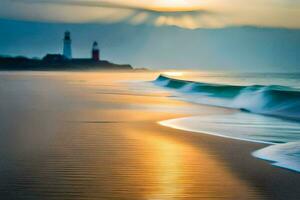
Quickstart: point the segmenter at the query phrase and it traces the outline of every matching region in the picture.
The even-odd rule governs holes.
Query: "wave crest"
[[[239,109],[255,113],[264,114],[300,120],[300,91],[289,87],[277,85],[268,85],[270,86],[258,85],[245,86],[227,85],[206,83],[182,80],[171,78],[161,75],[153,82],[157,85],[175,90],[181,93],[181,97],[185,98],[186,100],[198,103],[232,108]],[[189,97],[193,94],[193,98]]]

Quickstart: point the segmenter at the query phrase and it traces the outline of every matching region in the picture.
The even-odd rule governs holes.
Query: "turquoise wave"
[[[176,79],[161,75],[153,82],[157,85],[178,91],[184,99],[185,95],[187,100],[192,101],[197,103],[206,104],[225,107],[239,109],[250,112],[288,118],[298,120],[300,120],[300,91],[291,87],[276,85],[252,85],[248,86],[215,84]],[[193,98],[189,97],[193,94]]]

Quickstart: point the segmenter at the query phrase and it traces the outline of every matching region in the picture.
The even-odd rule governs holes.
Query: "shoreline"
[[[271,145],[275,145],[276,143],[267,142],[256,140],[247,139],[235,137],[228,136],[211,132],[201,131],[194,131],[191,129],[178,127],[175,125],[170,124],[169,121],[175,120],[179,120],[184,118],[177,118],[175,119],[165,120],[157,122],[159,124],[162,126],[163,126],[167,127],[184,131],[188,132],[192,132],[194,133],[210,135],[218,137],[221,137],[227,139],[239,140],[242,141],[254,143],[263,144],[270,146]]]
[[[252,153],[257,150],[270,146],[267,144],[257,143],[229,138],[225,138],[204,133],[200,133],[175,129],[173,130],[184,138],[186,133],[188,136],[194,145],[202,145],[214,152],[217,157],[227,163],[229,167],[243,179],[250,182],[253,186],[258,188],[262,192],[267,194],[266,199],[298,199],[300,194],[299,190],[300,186],[300,177],[298,173],[292,170],[271,165],[270,161],[265,160],[252,156]],[[174,129],[172,128],[159,125],[167,129]]]
[[[298,173],[300,172],[299,161],[297,155],[299,151],[299,138],[293,137],[293,140],[289,139],[282,140],[285,136],[290,134],[289,133],[290,128],[295,133],[300,132],[300,127],[298,123],[287,121],[282,121],[276,118],[267,118],[263,116],[252,118],[253,115],[240,112],[236,112],[231,114],[222,114],[211,117],[206,117],[201,115],[178,118],[161,121],[157,124],[175,129],[220,137],[227,139],[231,139],[268,145],[267,147],[251,152],[252,156],[269,162],[271,165],[290,170]],[[251,120],[257,120],[257,122],[251,122]],[[281,127],[286,127],[285,129],[281,129]],[[270,128],[269,124],[273,124]]]

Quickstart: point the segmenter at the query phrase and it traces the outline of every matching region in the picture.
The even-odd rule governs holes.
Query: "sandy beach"
[[[4,199],[140,199],[151,200],[186,199],[288,199],[300,199],[300,177],[298,173],[272,166],[269,162],[252,157],[250,153],[266,145],[177,130],[158,125],[159,121],[186,116],[210,114],[216,112],[235,112],[231,110],[193,104],[168,98],[168,92],[149,92],[145,89],[140,91],[130,88],[140,81],[149,81],[155,79],[158,73],[48,72],[0,72],[0,146],[0,196]]]

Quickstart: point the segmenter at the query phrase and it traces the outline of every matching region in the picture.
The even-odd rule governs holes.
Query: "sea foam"
[[[290,143],[272,145],[262,149],[256,151],[252,153],[252,155],[258,158],[266,160],[272,162],[272,165],[280,167],[289,169],[295,171],[300,172],[300,142],[298,141],[296,142],[288,142]]]
[[[213,135],[228,138],[241,140],[260,143],[268,144],[272,145],[263,149],[253,152],[254,156],[262,159],[271,161],[274,165],[300,172],[300,124],[296,122],[288,121],[278,118],[263,116],[247,113],[238,112],[231,114],[226,114],[202,116],[195,116],[168,120],[159,122],[161,125],[181,130]]]

